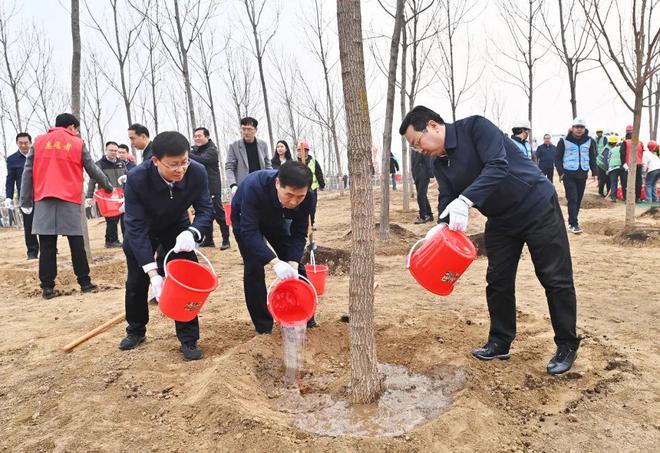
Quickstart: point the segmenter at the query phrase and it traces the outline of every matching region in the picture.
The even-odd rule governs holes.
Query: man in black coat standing
[[[219,166],[219,153],[217,147],[210,138],[210,133],[208,129],[204,127],[199,127],[193,131],[193,138],[196,146],[192,147],[190,155],[191,159],[203,165],[206,169],[209,182],[209,188],[214,210],[214,218],[220,228],[222,239],[221,250],[226,250],[230,248],[230,237],[229,228],[226,222],[226,215],[223,206],[221,194],[222,194],[222,187]],[[213,236],[213,225],[206,234],[202,247],[215,247]]]
[[[427,196],[430,181],[433,171],[430,157],[414,152],[411,155],[411,164],[413,178],[417,193],[417,201],[419,209],[419,215],[414,224],[420,224],[434,221],[433,212]]]
[[[552,183],[553,181],[556,150],[556,146],[551,143],[551,138],[550,134],[545,134],[543,138],[543,144],[538,146],[536,152],[537,162],[540,169]]]

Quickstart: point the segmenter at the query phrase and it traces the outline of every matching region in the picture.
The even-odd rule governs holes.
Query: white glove
[[[175,245],[173,249],[174,253],[184,252],[188,252],[192,251],[196,248],[196,244],[193,233],[188,230],[181,232],[177,237]]]
[[[623,165],[623,169],[626,171],[630,170],[629,169],[629,167],[627,163],[624,163]]]
[[[426,233],[425,238],[426,239],[428,240],[429,239],[438,231],[443,228],[447,226],[446,224],[442,223],[440,224],[438,224],[433,227]]]
[[[158,274],[155,275],[151,277],[150,276],[150,280],[154,296],[157,301],[158,301],[161,295],[163,287],[164,281],[163,277]]]
[[[12,209],[13,205],[13,200],[8,198],[4,200],[4,207],[8,209]]]
[[[231,191],[232,197],[235,195],[238,189],[238,188],[236,185],[231,187]]]
[[[119,185],[125,184],[127,179],[127,175],[123,175],[119,177],[117,181]]]
[[[85,207],[92,207],[94,203],[94,202],[93,198],[86,198],[85,201]]]
[[[444,218],[449,214],[449,227],[451,230],[462,231],[462,232],[466,230],[469,216],[469,209],[473,204],[471,201],[462,195],[451,202],[440,215],[439,218]]]
[[[32,207],[21,207],[20,209],[24,214],[28,215],[32,213],[33,209]]]
[[[125,213],[125,204],[123,201],[122,203],[118,209],[120,211],[118,212]]]
[[[298,278],[298,271],[292,267],[289,263],[280,260],[275,264],[273,268],[275,273],[279,279]]]

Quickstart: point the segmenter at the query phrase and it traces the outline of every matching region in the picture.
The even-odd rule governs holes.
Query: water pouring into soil
[[[304,348],[306,336],[306,324],[302,324],[289,326],[282,326],[281,330],[282,334],[283,354],[283,359],[285,367],[285,383],[289,386],[299,384],[301,372],[304,365]]]

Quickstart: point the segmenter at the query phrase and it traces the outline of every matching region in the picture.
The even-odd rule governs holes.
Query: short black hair
[[[289,160],[281,166],[278,172],[278,178],[282,187],[296,187],[294,188],[310,187],[312,183],[313,177],[311,170],[304,164],[302,162]]]
[[[72,125],[79,129],[80,123],[78,119],[73,115],[69,113],[62,113],[57,116],[55,122],[55,127],[59,127],[66,128]]]
[[[252,126],[256,129],[258,126],[258,122],[255,118],[249,117],[245,117],[240,120],[240,125],[243,126]]]
[[[156,158],[161,159],[166,156],[170,156],[174,157],[182,155],[190,149],[190,144],[186,137],[180,133],[175,131],[166,131],[158,134],[154,139],[152,143],[152,153]]]
[[[429,121],[432,120],[439,124],[444,124],[442,117],[434,111],[424,106],[419,105],[415,107],[407,113],[402,122],[399,129],[399,134],[404,136],[408,128],[408,127],[412,125],[415,131],[422,131],[426,128]]]
[[[529,129],[525,128],[512,128],[512,131],[513,135],[517,135],[523,132],[524,131],[529,131]]]
[[[23,137],[27,137],[30,142],[32,142],[32,138],[30,134],[26,132],[19,132],[16,136],[15,142],[16,141],[17,142],[19,138]]]
[[[111,145],[120,146],[114,141],[109,141],[105,143],[105,146],[106,148]]]
[[[125,144],[122,144],[118,145],[118,148],[125,149],[127,151],[129,151],[129,147]]]
[[[134,123],[128,127],[128,130],[132,130],[135,134],[140,135],[145,135],[146,137],[150,137],[150,134],[148,129],[143,125],[138,123]]]
[[[210,135],[210,133],[208,129],[204,127],[199,127],[193,130],[195,131],[192,132],[202,131],[205,137],[209,137]]]

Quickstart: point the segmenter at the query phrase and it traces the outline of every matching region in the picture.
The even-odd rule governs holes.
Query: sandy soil
[[[417,213],[402,211],[401,191],[393,193],[392,221],[402,227],[391,244],[378,246],[377,266],[376,317],[378,355],[380,363],[404,366],[415,373],[432,373],[440,367],[464,371],[466,379],[446,413],[402,436],[377,438],[331,437],[309,434],[293,427],[296,414],[281,410],[273,396],[274,382],[281,374],[281,338],[278,330],[271,336],[255,336],[243,302],[241,259],[235,246],[225,253],[215,249],[209,254],[219,274],[220,286],[201,312],[201,342],[206,358],[194,363],[182,362],[172,323],[152,305],[147,342],[135,351],[121,352],[117,348],[124,326],[116,326],[67,355],[60,350],[66,343],[123,311],[124,262],[121,250],[103,250],[103,220],[89,222],[95,259],[92,269],[93,280],[101,286],[99,294],[81,295],[73,278],[66,241],[60,239],[58,288],[68,294],[46,302],[39,297],[36,261],[26,262],[21,231],[1,230],[0,285],[3,296],[0,312],[5,322],[0,340],[0,445],[4,451],[130,452],[141,451],[240,451],[244,452],[349,451],[423,452],[432,451],[656,451],[660,442],[660,339],[659,328],[660,306],[658,220],[652,216],[639,217],[651,236],[643,245],[619,237],[624,215],[624,204],[603,203],[589,194],[589,208],[580,212],[585,234],[570,237],[579,305],[579,332],[584,338],[574,370],[562,377],[549,377],[544,368],[555,349],[543,290],[536,278],[526,249],[521,260],[517,287],[519,332],[509,362],[484,363],[471,358],[469,350],[484,343],[489,329],[484,287],[486,258],[478,258],[448,298],[438,298],[420,288],[404,268],[407,248],[431,226],[411,224]],[[315,391],[339,398],[344,393],[348,372],[347,324],[339,320],[348,310],[348,272],[331,275],[318,311],[319,328],[309,332],[305,352],[309,380]],[[349,250],[349,198],[325,192],[320,196],[316,241],[319,246]],[[474,212],[468,234],[482,232],[484,219]]]

